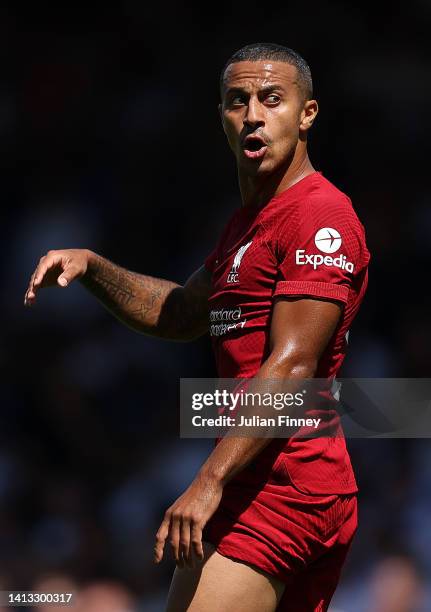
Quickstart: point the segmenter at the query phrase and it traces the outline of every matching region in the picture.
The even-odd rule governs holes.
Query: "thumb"
[[[72,263],[73,264],[68,264],[59,276],[57,282],[61,287],[65,287],[69,285],[72,281],[80,275],[78,267]]]

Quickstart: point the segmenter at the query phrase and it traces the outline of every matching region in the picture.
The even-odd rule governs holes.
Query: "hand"
[[[220,503],[223,488],[220,482],[198,475],[190,486],[166,512],[160,527],[156,535],[156,544],[154,550],[154,562],[159,563],[162,559],[166,539],[169,535],[176,564],[180,567],[184,567],[184,562],[190,567],[195,567],[195,556],[201,562],[204,556],[202,542],[202,530],[216,510]]]
[[[85,274],[87,270],[89,258],[91,252],[86,249],[66,249],[64,250],[50,250],[46,255],[42,256],[36,268],[31,277],[24,299],[24,305],[30,306],[34,303],[38,289],[58,285],[62,287],[68,286],[75,278],[79,278]]]

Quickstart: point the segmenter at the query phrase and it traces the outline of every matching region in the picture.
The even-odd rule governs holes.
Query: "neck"
[[[255,176],[245,175],[239,168],[238,173],[242,202],[244,207],[260,207],[264,205],[272,198],[315,171],[309,159],[306,149],[305,148],[302,154],[298,154],[298,149],[291,159],[284,166],[273,173],[265,176]]]

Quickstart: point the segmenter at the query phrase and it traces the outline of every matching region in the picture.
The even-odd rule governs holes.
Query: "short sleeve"
[[[353,209],[348,197],[334,202],[305,203],[284,222],[280,224],[276,245],[278,264],[278,273],[274,296],[283,295],[302,295],[336,300],[345,304],[357,277],[368,264],[369,254],[365,244],[364,230]]]

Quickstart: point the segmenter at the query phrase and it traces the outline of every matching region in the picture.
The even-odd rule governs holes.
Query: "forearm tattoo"
[[[173,282],[144,275],[129,271],[96,254],[90,263],[87,273],[80,279],[82,284],[115,316],[125,324],[140,332],[173,339],[184,339],[194,331],[202,333],[202,329],[206,324],[207,298],[201,299],[198,294],[192,299],[187,299],[184,288]]]

